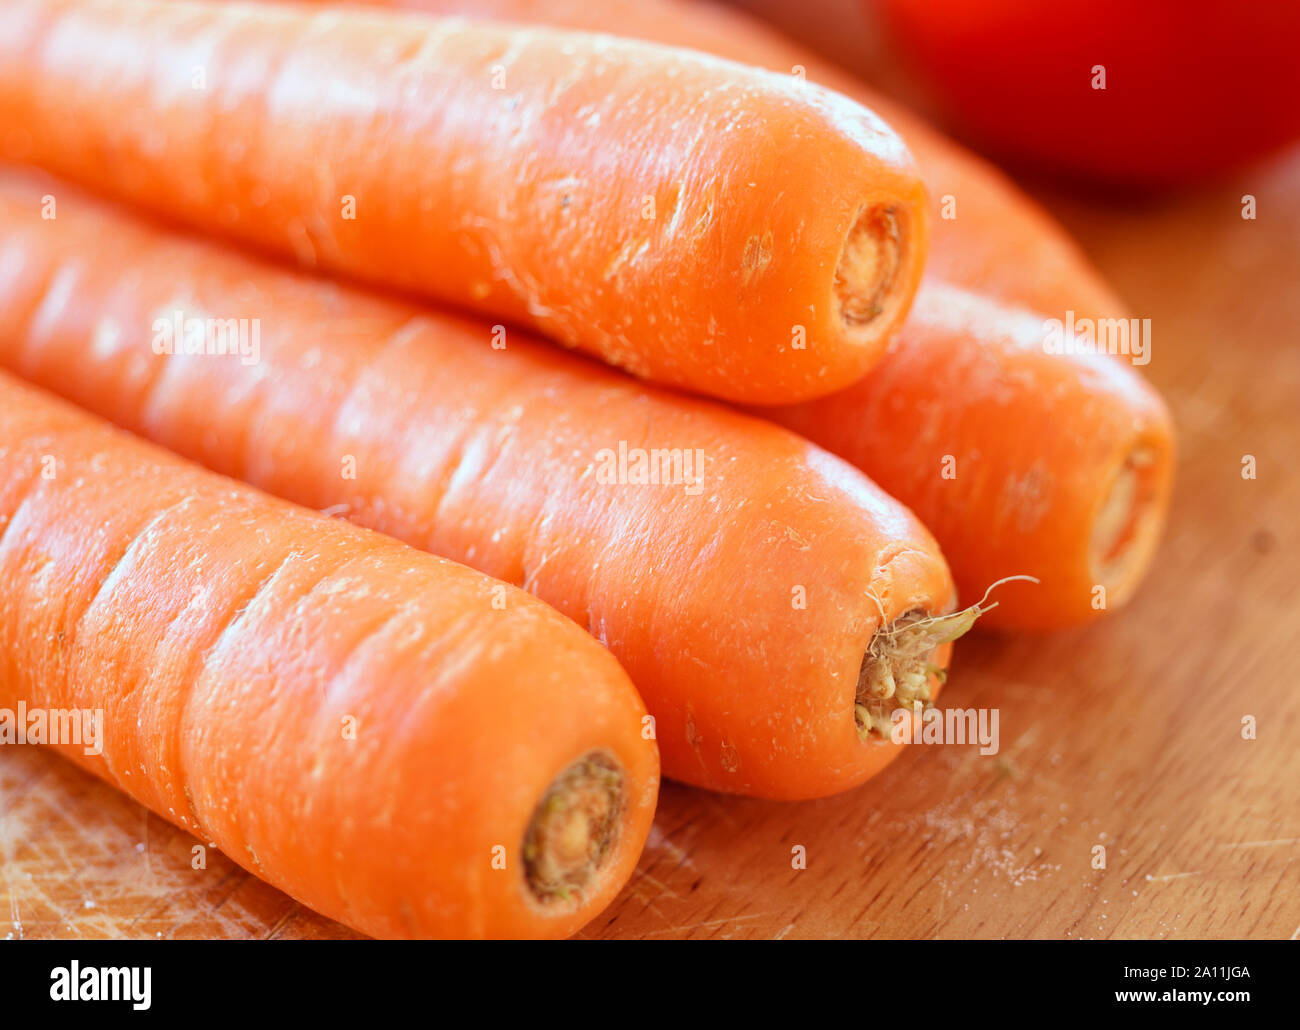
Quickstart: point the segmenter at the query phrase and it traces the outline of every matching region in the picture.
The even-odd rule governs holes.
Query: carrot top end
[[[835,272],[834,289],[841,320],[852,338],[875,334],[867,328],[879,320],[883,313],[898,302],[898,283],[900,271],[905,264],[905,251],[909,244],[906,216],[896,205],[865,205],[859,212],[848,234]]]
[[[1157,485],[1160,463],[1154,450],[1139,443],[1126,455],[1117,472],[1094,520],[1089,552],[1090,570],[1093,582],[1106,588],[1112,604],[1122,602],[1136,585],[1159,536],[1163,520]]]
[[[615,846],[624,808],[624,772],[620,764],[607,754],[593,751],[570,764],[551,783],[535,809],[522,845],[526,882],[533,897],[546,906],[571,906],[594,884]]]

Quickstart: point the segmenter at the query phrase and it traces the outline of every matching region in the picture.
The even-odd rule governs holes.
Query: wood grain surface
[[[1025,937],[1300,937],[1300,474],[1300,154],[1300,149],[1215,187],[1179,199],[1143,204],[1045,197],[1153,330],[1150,374],[1176,412],[1181,450],[1171,524],[1153,574],[1131,606],[1090,629],[1038,638],[975,637],[959,644],[944,705],[998,708],[1001,751],[985,758],[975,746],[917,746],[864,788],[817,803],[779,804],[727,798],[666,783],[651,840],[632,883],[582,935],[590,938]],[[204,870],[191,869],[192,838],[42,748],[0,748],[0,933],[9,938],[171,937],[331,938],[355,935],[310,911],[213,852]],[[1257,197],[1257,219],[1242,219],[1242,195]],[[1244,455],[1256,456],[1258,479],[1242,479]],[[1244,716],[1257,721],[1257,740],[1242,739]],[[1097,845],[1105,848],[1105,869],[1093,868]]]

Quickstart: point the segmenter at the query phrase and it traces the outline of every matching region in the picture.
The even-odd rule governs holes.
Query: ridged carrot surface
[[[1028,315],[1027,307],[1063,321],[1070,310],[1080,318],[1124,317],[1123,307],[1058,225],[985,162],[948,141],[912,114],[838,68],[735,12],[707,3],[633,0],[370,0],[389,6],[604,30],[699,49],[785,71],[801,66],[809,77],[869,104],[897,128],[917,158],[934,207],[932,246],[924,284],[897,341],[867,376],[844,391],[782,411],[760,412],[788,424],[859,467],[917,513],[940,541],[964,598],[979,597],[990,583],[1013,573],[1038,577],[1043,584],[1006,583],[980,625],[1010,629],[1050,629],[1102,616],[1129,598],[1150,565],[1166,512],[1173,461],[1172,423],[1165,405],[1132,367],[1110,357],[1113,368],[1100,368],[1094,358],[1047,354],[1045,317]],[[944,478],[949,457],[957,462],[956,479]]]
[[[807,79],[851,97],[877,113],[900,134],[914,157],[929,192],[932,234],[926,276],[1060,318],[1070,308],[1089,318],[1117,315],[1124,306],[1062,228],[1038,205],[985,160],[954,143],[908,109],[818,54],[785,38],[757,20],[713,2],[673,0],[359,0],[367,5],[603,32],[702,51],[789,75],[799,69]]]
[[[387,937],[566,936],[611,901],[634,867],[653,818],[658,770],[654,744],[642,738],[643,706],[617,662],[578,628],[534,598],[470,569],[275,499],[191,465],[0,373],[0,706],[101,711],[100,747],[62,740],[59,751],[303,903],[369,934]]]
[[[127,0],[3,0],[0,4],[0,155],[37,165],[181,220],[296,257],[306,265],[361,277],[527,325],[642,376],[743,402],[785,403],[825,394],[861,378],[904,316],[919,280],[926,249],[926,196],[909,154],[893,131],[858,103],[806,82],[698,54],[591,34],[364,11]]]
[[[526,588],[588,628],[619,657],[653,713],[666,775],[719,790],[780,798],[820,796],[864,782],[902,750],[874,720],[925,694],[947,651],[918,615],[946,613],[951,600],[950,574],[930,535],[911,514],[846,463],[784,429],[707,402],[656,391],[600,366],[477,321],[417,309],[272,267],[202,241],[188,241],[86,200],[70,187],[5,176],[0,187],[0,360],[4,366],[190,458],[300,503],[331,511]],[[256,363],[226,354],[161,354],[177,312],[202,318],[261,319]],[[44,196],[55,198],[57,218],[40,218]]]

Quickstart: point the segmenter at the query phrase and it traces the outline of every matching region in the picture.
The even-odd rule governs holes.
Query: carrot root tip
[[[624,771],[611,756],[593,751],[570,764],[552,781],[534,811],[523,842],[524,871],[529,890],[537,900],[547,905],[575,901],[596,880],[616,842],[624,806]]]
[[[1039,581],[1031,576],[1010,576],[991,584],[979,602],[959,611],[944,615],[931,615],[919,609],[906,612],[874,634],[862,662],[855,698],[855,723],[860,739],[867,741],[874,732],[878,739],[890,740],[893,724],[893,713],[900,708],[919,713],[932,706],[931,685],[933,681],[943,682],[947,673],[932,661],[936,648],[957,640],[971,629],[980,616],[997,606],[997,602],[987,603],[988,596],[995,587],[1012,580]]]

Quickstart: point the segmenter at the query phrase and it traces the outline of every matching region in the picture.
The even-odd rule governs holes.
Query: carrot
[[[1009,629],[1049,629],[1097,617],[1125,603],[1149,567],[1167,509],[1173,455],[1171,422],[1163,404],[1130,367],[1093,373],[1093,360],[1043,355],[1043,329],[1016,306],[997,311],[927,273],[931,286],[919,298],[901,339],[873,373],[841,394],[771,415],[856,464],[916,511],[936,534],[953,567],[961,593],[975,596],[994,580],[1019,572],[1042,582],[1004,587],[984,625]],[[731,12],[650,0],[643,5],[569,3],[564,0],[494,0],[464,13],[542,20],[584,28],[606,28],[763,62],[773,67],[804,65],[811,75],[889,111],[918,156],[933,196],[957,199],[957,218],[937,220],[933,264],[942,272],[990,294],[1055,310],[1119,312],[1120,305],[1046,217],[986,166],[835,69]],[[1043,453],[1068,454],[1076,447],[1077,431],[1053,387],[1070,382],[1069,394],[1111,430],[1110,449],[1092,448],[1090,464],[1029,476],[1028,468],[1042,468],[1022,450],[1022,436],[1005,426],[1007,415],[1036,426]],[[961,387],[911,419],[901,397],[932,397],[935,378]],[[997,408],[1008,384],[1039,384],[1040,390],[1017,388],[1001,419],[985,423],[970,413]],[[407,0],[407,6],[442,11],[462,11],[464,0]],[[979,481],[942,479],[946,461],[960,459],[961,470],[979,469]],[[990,375],[962,382],[944,370],[978,366]],[[971,308],[978,313],[957,329],[955,317]],[[1027,475],[1038,492],[1020,487]],[[1051,493],[1050,512],[1040,491]]]
[[[614,659],[569,621],[515,588],[354,526],[306,511],[198,469],[0,373],[0,671],[0,705],[63,730],[57,750],[308,906],[376,937],[569,935],[611,901],[633,869],[652,820],[658,772],[654,745],[641,736],[644,707]]]
[[[1042,582],[1007,584],[981,625],[1009,629],[1050,629],[1095,618],[1127,601],[1149,567],[1167,510],[1173,459],[1172,424],[1164,404],[1129,364],[1100,369],[1095,358],[1045,354],[1044,319],[1023,309],[1044,309],[1056,318],[1124,316],[1123,306],[1058,227],[989,165],[947,141],[911,114],[838,69],[737,13],[700,2],[547,0],[378,0],[389,5],[600,29],[691,47],[784,70],[802,66],[810,77],[865,102],[890,119],[914,153],[938,212],[925,282],[898,339],[866,378],[836,394],[784,410],[762,410],[855,464],[913,510],[935,534],[952,566],[960,594],[976,596],[1001,577],[1021,573]],[[972,294],[1007,302],[1001,308]],[[955,480],[943,477],[951,459]]]
[[[864,381],[827,399],[763,412],[867,470],[882,487],[906,502],[935,534],[953,566],[959,592],[982,592],[990,582],[1014,573],[1035,577],[1040,583],[1015,582],[1002,587],[983,625],[1019,629],[1048,629],[1092,619],[1128,601],[1149,565],[1167,513],[1173,466],[1172,428],[1167,408],[1141,376],[1105,353],[1048,351],[1043,318],[947,287],[926,285],[892,350]]]
[[[814,52],[787,39],[754,18],[711,2],[670,0],[350,0],[368,5],[601,32],[693,49],[787,74],[794,73],[852,98],[877,113],[900,134],[913,155],[929,193],[933,231],[926,276],[1060,318],[1067,309],[1092,318],[1121,315],[1124,305],[1081,253],[1077,245],[1045,211],[988,162],[949,140],[910,110]]]
[[[783,404],[830,392],[862,377],[905,314],[920,277],[926,246],[926,196],[899,137],[868,110],[821,87],[698,54],[584,34],[387,14],[129,0],[4,0],[0,60],[0,125],[0,151],[191,223],[296,257],[305,264],[420,293],[528,326],[645,377],[740,401]]]
[[[590,629],[622,662],[650,707],[666,775],[712,789],[777,798],[819,797],[864,782],[900,753],[902,745],[886,740],[894,710],[931,696],[951,638],[977,613],[941,618],[951,604],[951,578],[933,539],[911,514],[850,466],[784,429],[701,400],[655,390],[582,359],[466,318],[429,312],[291,273],[146,225],[62,185],[0,176],[0,364],[178,452],[302,504],[330,510],[523,587]],[[260,319],[256,344],[222,355],[199,334],[177,354],[167,353],[190,315],[221,320]],[[51,197],[58,217],[40,218],[43,196]]]

